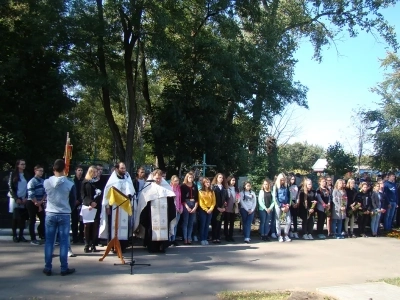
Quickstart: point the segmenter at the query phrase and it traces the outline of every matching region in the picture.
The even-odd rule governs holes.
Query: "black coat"
[[[95,190],[97,189],[96,182],[91,182],[87,180],[83,180],[81,188],[82,204],[86,206],[90,206],[93,201],[97,204],[96,208],[97,210],[96,214],[95,219],[96,220],[100,219],[100,217],[102,206],[102,194],[96,196],[96,192]]]

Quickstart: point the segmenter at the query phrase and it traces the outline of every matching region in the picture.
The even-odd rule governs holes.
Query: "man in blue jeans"
[[[386,197],[386,201],[385,205],[386,213],[384,217],[384,230],[389,232],[392,228],[393,220],[396,209],[398,205],[397,201],[398,199],[397,194],[397,190],[395,180],[395,176],[393,172],[389,172],[388,175],[388,179],[384,184],[384,193]]]
[[[57,232],[59,237],[60,249],[61,275],[63,276],[74,273],[76,269],[68,268],[68,259],[69,237],[71,217],[71,208],[75,206],[76,200],[76,193],[74,183],[67,179],[64,175],[65,163],[61,158],[55,161],[53,168],[54,174],[55,175],[44,181],[44,186],[47,196],[47,200],[45,224],[45,233],[46,237],[45,248],[45,267],[42,272],[49,277],[52,273],[52,257],[55,239]]]

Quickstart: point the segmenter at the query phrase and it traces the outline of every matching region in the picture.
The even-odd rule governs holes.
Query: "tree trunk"
[[[121,134],[117,125],[114,118],[111,108],[111,102],[109,85],[107,72],[106,65],[106,61],[104,47],[104,18],[103,5],[102,0],[96,0],[97,2],[98,15],[99,25],[98,37],[97,58],[98,58],[100,74],[102,81],[101,87],[102,91],[102,103],[106,118],[114,140],[116,147],[116,152],[119,160],[124,161],[126,152],[122,141]]]
[[[128,99],[128,120],[127,131],[126,150],[125,163],[129,172],[132,169],[133,151],[137,113],[138,110],[136,94],[138,69],[138,58],[139,52],[137,52],[135,60],[132,61],[133,50],[139,38],[140,26],[142,14],[142,8],[132,6],[131,9],[133,12],[131,17],[125,14],[122,8],[119,9],[121,24],[123,28],[124,62],[124,66]]]
[[[142,90],[143,96],[146,102],[146,110],[150,121],[151,131],[153,136],[155,152],[157,159],[158,163],[158,167],[163,170],[166,170],[166,167],[161,144],[156,131],[154,127],[156,120],[155,121],[150,98],[148,83],[148,80],[146,64],[145,53],[144,49],[145,45],[143,41],[139,41],[140,47],[141,66],[142,84]]]

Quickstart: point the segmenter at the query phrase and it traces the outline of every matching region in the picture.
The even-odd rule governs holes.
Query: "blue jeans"
[[[371,230],[373,235],[377,235],[378,230],[379,226],[379,222],[381,213],[376,213],[375,211],[375,213],[371,218]]]
[[[170,241],[175,241],[176,237],[177,229],[181,214],[178,212],[176,212],[176,224],[174,228],[174,235],[170,237]]]
[[[212,214],[213,213],[209,214],[207,212],[200,208],[199,210],[200,226],[200,233],[199,231],[200,236],[200,238],[199,236],[200,241],[207,241],[208,238],[209,226],[211,222]]]
[[[260,224],[260,235],[263,236],[267,236],[270,230],[270,225],[272,214],[274,212],[270,211],[272,212],[268,214],[266,210],[259,210]]]
[[[184,206],[183,209],[183,220],[182,227],[183,237],[184,241],[191,241],[192,232],[193,230],[193,226],[196,215],[196,213],[189,213],[186,208],[186,206]]]
[[[274,206],[271,213],[271,222],[272,226],[270,226],[270,228],[271,234],[276,233],[274,234],[278,233],[276,231],[276,225],[275,227],[276,221],[276,217],[275,206]]]
[[[254,217],[254,211],[252,214],[248,214],[248,210],[247,212],[246,210],[242,208],[241,207],[240,212],[242,218],[243,230],[244,238],[250,238],[251,228],[252,221]]]
[[[340,236],[342,232],[342,226],[343,220],[341,219],[331,219],[331,230],[332,234],[337,235],[335,236]]]
[[[65,272],[68,268],[68,254],[69,242],[70,224],[71,218],[70,214],[58,214],[46,213],[45,224],[45,235],[46,239],[45,244],[45,270],[52,270],[52,258],[56,233],[59,237],[60,247],[60,254],[61,272]]]
[[[387,230],[391,230],[392,228],[393,220],[397,204],[398,203],[392,202],[390,202],[391,208],[387,208],[384,219],[384,229]]]

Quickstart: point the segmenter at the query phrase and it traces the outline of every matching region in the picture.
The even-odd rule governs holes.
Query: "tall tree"
[[[1,38],[0,49],[0,109],[2,117],[0,119],[0,156],[3,163],[7,162],[13,164],[16,159],[24,157],[30,166],[37,163],[49,163],[62,155],[65,142],[65,136],[70,124],[66,116],[74,105],[74,103],[65,91],[66,77],[62,71],[64,65],[63,56],[66,45],[64,16],[66,9],[63,1],[53,1],[3,1],[0,7],[0,34]]]
[[[345,152],[342,145],[337,141],[335,144],[328,147],[326,151],[326,158],[328,163],[327,168],[328,173],[332,174],[336,176],[343,176],[349,172],[354,172],[355,158],[353,155]]]
[[[387,57],[382,60],[382,67],[390,71],[385,76],[385,80],[371,90],[381,97],[381,104],[379,109],[367,111],[365,114],[366,121],[371,122],[371,129],[373,130],[374,154],[374,164],[376,168],[383,170],[388,170],[396,168],[400,168],[400,129],[398,125],[400,121],[400,58],[395,53],[388,53]]]

